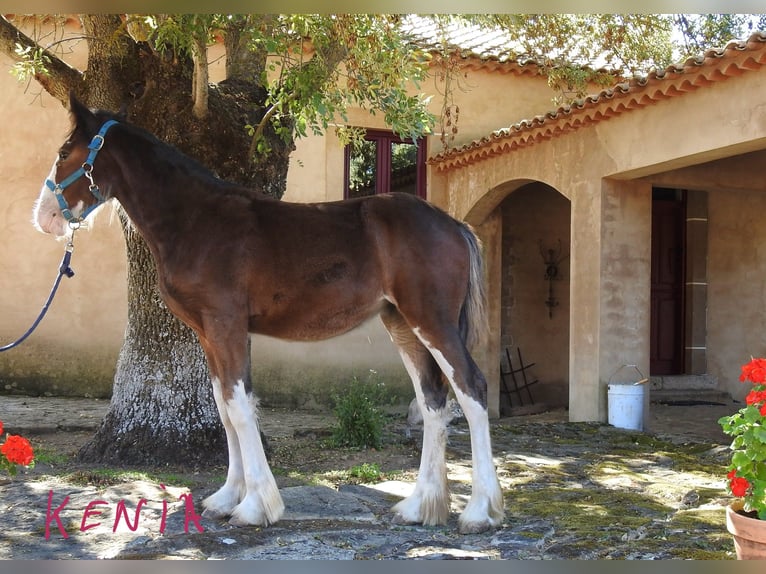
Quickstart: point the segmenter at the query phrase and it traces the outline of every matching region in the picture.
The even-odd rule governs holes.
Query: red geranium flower
[[[766,359],[762,358],[754,358],[748,363],[742,366],[741,371],[740,382],[750,381],[754,384],[762,384],[766,383]]]
[[[4,428],[3,425],[2,421],[0,421],[0,435],[4,434],[3,433]]]
[[[733,495],[737,497],[744,497],[750,487],[750,484],[747,479],[740,477],[735,477],[731,479],[730,486]]]
[[[33,460],[34,456],[32,447],[28,440],[23,437],[16,435],[9,435],[5,442],[0,448],[0,452],[7,458],[9,462],[25,466],[29,465]]]
[[[766,358],[752,358],[749,362],[742,366],[740,380],[754,383],[745,397],[746,406],[729,416],[721,417],[718,421],[724,433],[731,436],[733,440],[730,447],[733,452],[726,483],[727,491],[735,497],[741,498],[745,512],[755,511],[760,520],[766,521],[766,439],[766,373]]]
[[[755,390],[751,390],[749,394],[745,397],[746,404],[751,405],[756,405],[765,401],[766,401],[766,391]]]

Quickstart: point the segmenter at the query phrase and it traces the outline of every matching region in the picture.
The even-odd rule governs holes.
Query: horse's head
[[[72,131],[60,149],[34,207],[33,222],[40,231],[58,236],[64,236],[79,225],[93,210],[105,202],[109,197],[109,180],[98,172],[108,161],[105,154],[101,155],[101,149],[104,144],[106,132],[117,122],[99,114],[94,113],[78,101],[74,96],[70,94],[70,114],[72,121]]]

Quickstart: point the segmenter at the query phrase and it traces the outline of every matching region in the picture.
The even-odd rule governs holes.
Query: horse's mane
[[[255,189],[222,179],[219,175],[176,147],[161,140],[151,132],[127,121],[123,115],[104,110],[93,110],[100,125],[109,120],[115,120],[119,122],[120,128],[130,136],[141,141],[142,145],[136,146],[133,152],[146,158],[143,166],[150,169],[154,168],[163,179],[177,175],[184,178],[190,178],[206,185],[196,187],[211,192],[235,195],[251,199],[273,199]],[[93,134],[80,134],[75,124],[67,139],[79,137],[89,138],[83,143],[88,144]],[[106,143],[110,139],[107,134]]]
[[[110,120],[115,120],[119,122],[121,127],[133,136],[146,141],[146,148],[163,164],[163,168],[171,167],[179,172],[197,177],[213,179],[223,184],[232,185],[218,177],[214,172],[195,159],[184,153],[176,147],[164,142],[147,130],[128,122],[122,116],[106,111],[100,110],[94,113],[101,123]]]

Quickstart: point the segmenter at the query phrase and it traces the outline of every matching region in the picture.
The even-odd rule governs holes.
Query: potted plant
[[[734,537],[735,547],[738,559],[766,559],[766,358],[754,358],[742,367],[740,381],[753,384],[745,399],[746,406],[733,414],[719,419],[723,432],[733,438],[731,445],[732,454],[727,476],[729,490],[736,500],[726,508],[727,527]]]
[[[34,465],[34,454],[32,446],[27,439],[21,436],[8,434],[0,448],[0,468],[6,471],[8,475],[13,476],[17,473],[17,466],[29,467]],[[2,421],[0,421],[0,436],[2,436],[4,430]]]

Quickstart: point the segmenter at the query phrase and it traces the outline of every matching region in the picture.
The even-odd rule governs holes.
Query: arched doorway
[[[504,370],[507,370],[506,350],[510,355],[515,369],[534,363],[526,374],[528,380],[538,380],[531,388],[532,401],[527,393],[505,393],[502,384],[500,390],[500,412],[505,415],[514,407],[540,403],[553,407],[567,407],[569,394],[569,265],[571,218],[570,201],[553,188],[541,182],[531,182],[523,185],[507,195],[498,206],[502,219],[500,312],[501,318],[500,346]]]

